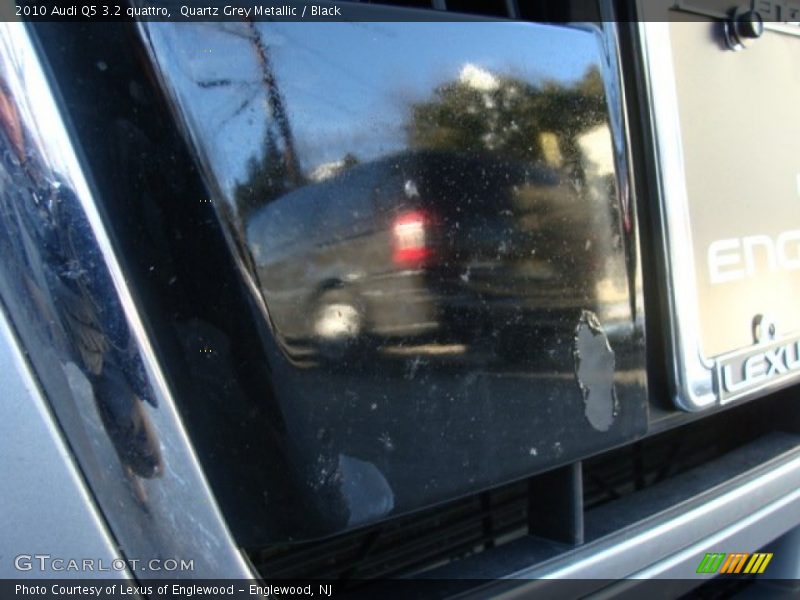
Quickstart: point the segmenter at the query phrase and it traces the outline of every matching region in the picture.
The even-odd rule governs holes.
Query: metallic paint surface
[[[20,23],[0,23],[0,76],[2,80],[2,194],[0,198],[0,242],[3,258],[0,268],[0,295],[40,384],[60,424],[115,539],[125,556],[140,559],[167,557],[194,561],[194,571],[179,574],[183,577],[247,577],[251,574],[238,552],[208,488],[171,397],[96,205],[94,195],[26,28]],[[148,572],[148,577],[178,574]]]

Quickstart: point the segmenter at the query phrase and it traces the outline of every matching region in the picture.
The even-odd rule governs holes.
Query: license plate
[[[661,191],[661,210],[671,305],[670,318],[675,402],[681,409],[694,410],[760,395],[800,379],[800,108],[800,38],[791,27],[770,28],[745,50],[736,52],[723,48],[720,22],[642,23],[651,82],[651,103],[656,131]]]

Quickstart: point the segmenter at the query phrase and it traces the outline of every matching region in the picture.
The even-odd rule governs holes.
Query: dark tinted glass
[[[618,93],[606,38],[600,29],[507,23],[164,24],[146,24],[153,55],[216,195],[213,200],[264,314],[259,326],[268,349],[271,393],[263,395],[287,424],[284,447],[313,526],[301,536],[330,533],[424,506],[535,472],[615,444],[643,431],[645,421],[643,354],[633,218],[618,192],[620,144]],[[293,510],[284,503],[271,511]]]

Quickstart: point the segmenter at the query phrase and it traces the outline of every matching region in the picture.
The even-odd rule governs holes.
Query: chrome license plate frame
[[[787,307],[791,300],[786,297],[777,315],[768,310],[776,295],[800,291],[800,245],[797,258],[790,254],[800,239],[800,162],[796,165],[797,181],[788,181],[789,190],[776,201],[766,184],[765,197],[754,202],[783,207],[785,232],[760,231],[775,226],[775,219],[761,215],[740,198],[730,198],[730,210],[744,232],[733,233],[725,223],[728,214],[715,213],[700,227],[699,207],[714,194],[696,185],[698,168],[696,147],[687,145],[687,123],[680,111],[692,112],[685,97],[693,95],[678,85],[681,73],[674,51],[673,22],[640,22],[639,29],[646,75],[658,181],[660,229],[668,305],[667,336],[669,351],[672,402],[679,408],[691,412],[760,396],[800,380],[800,312]],[[768,260],[774,268],[776,252],[784,252],[791,259],[770,274],[771,279],[753,277],[751,281],[743,281],[751,269]],[[766,36],[780,36],[784,45],[800,44],[795,27],[788,30],[780,24],[768,24]],[[714,47],[714,60],[725,61],[734,74],[740,54]],[[720,21],[679,24],[696,28],[707,44]],[[768,153],[762,145],[742,148],[744,154]],[[710,111],[730,104],[709,102]],[[755,169],[753,177],[767,178],[764,170]],[[709,306],[720,306],[720,315],[713,314]],[[723,148],[720,155],[731,156],[730,148]],[[800,134],[794,146],[800,156]],[[774,117],[758,115],[767,122]],[[787,264],[786,273],[776,273]],[[708,302],[715,293],[715,304]]]

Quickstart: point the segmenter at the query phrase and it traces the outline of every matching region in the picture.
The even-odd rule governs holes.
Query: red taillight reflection
[[[392,225],[392,230],[394,245],[393,259],[396,264],[405,266],[422,263],[429,257],[431,253],[428,240],[430,221],[422,211],[411,211],[402,213],[395,218]]]

